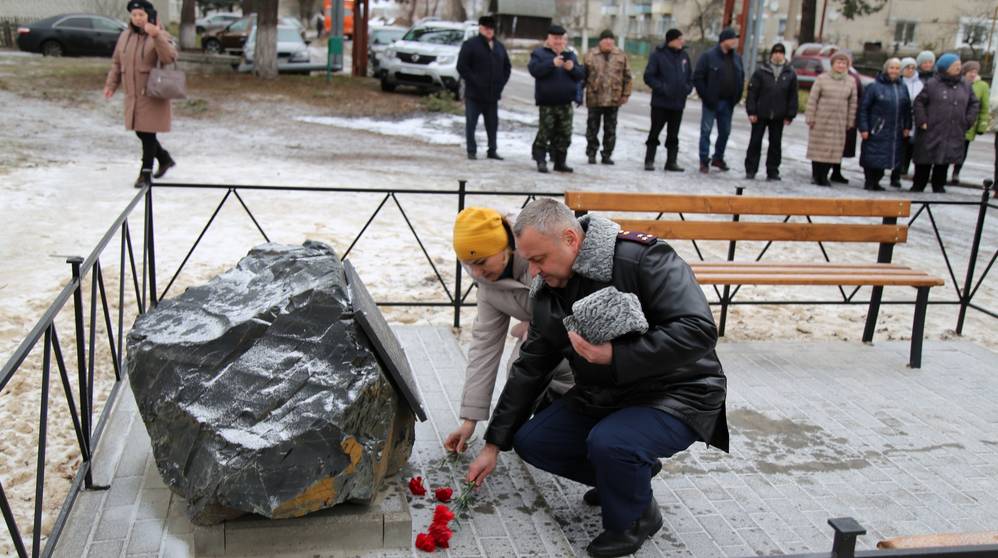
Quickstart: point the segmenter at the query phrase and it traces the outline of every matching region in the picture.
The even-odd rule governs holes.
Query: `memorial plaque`
[[[400,343],[381,313],[372,297],[349,260],[343,262],[355,320],[367,336],[382,366],[388,373],[389,379],[398,392],[404,397],[412,411],[421,422],[428,419],[422,404],[410,364]]]

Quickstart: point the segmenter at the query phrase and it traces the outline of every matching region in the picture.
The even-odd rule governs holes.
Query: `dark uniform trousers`
[[[601,419],[583,414],[575,409],[572,402],[561,398],[536,415],[518,430],[514,438],[514,449],[526,462],[547,472],[598,488],[602,506],[603,529],[622,530],[628,528],[639,518],[652,500],[651,467],[656,459],[669,457],[688,448],[698,436],[683,422],[667,412],[649,407],[626,407]]]
[[[565,105],[551,106],[543,105],[539,106],[539,128],[532,147],[534,160],[545,160],[547,153],[567,152],[571,142],[572,132],[573,109],[571,103]]]
[[[466,145],[468,154],[476,154],[477,146],[475,134],[479,117],[483,117],[486,130],[488,145],[488,153],[496,154],[497,148],[498,108],[498,102],[481,102],[466,98],[465,102],[466,118]]]
[[[598,135],[600,129],[601,119],[603,127],[603,146],[602,155],[609,158],[615,149],[617,121],[619,107],[588,107],[587,130],[586,134],[587,142],[586,154],[591,157],[595,156],[600,146]]]

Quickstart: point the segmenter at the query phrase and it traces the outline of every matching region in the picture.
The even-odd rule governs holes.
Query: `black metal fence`
[[[163,183],[140,191],[117,218],[87,258],[68,258],[71,278],[0,371],[0,392],[25,368],[24,364],[33,351],[42,351],[41,389],[32,538],[29,552],[9,500],[0,481],[0,506],[11,543],[19,557],[51,556],[79,489],[104,489],[93,482],[93,453],[124,377],[123,343],[125,310],[140,315],[167,295],[226,203],[237,203],[245,211],[264,240],[270,241],[265,229],[239,192],[243,191],[295,191],[321,194],[350,193],[380,196],[380,202],[341,257],[346,259],[380,213],[390,204],[398,209],[408,230],[412,233],[446,298],[434,301],[378,301],[385,306],[453,307],[453,324],[460,327],[461,307],[472,306],[467,300],[474,286],[464,286],[462,266],[455,261],[454,283],[450,286],[427,250],[400,198],[415,195],[428,195],[455,200],[455,212],[464,209],[468,196],[522,197],[524,205],[536,197],[562,197],[561,192],[469,191],[464,180],[453,190],[425,190],[338,188],[294,188],[275,186],[253,186]],[[980,274],[975,271],[989,210],[998,209],[991,199],[991,185],[987,184],[978,202],[925,200],[912,202],[918,209],[909,220],[909,226],[928,220],[945,260],[957,298],[931,302],[960,306],[957,331],[962,332],[967,310],[972,309],[995,319],[998,313],[974,302],[974,297],[996,263],[997,249]],[[154,189],[222,190],[226,192],[163,290],[158,291],[153,200]],[[41,544],[46,451],[50,397],[49,383],[54,358],[82,459],[66,499],[43,548]],[[966,273],[959,281],[931,208],[944,205],[971,205],[979,207]],[[75,338],[77,393],[73,394],[70,375],[56,327],[56,318],[71,301]],[[110,367],[114,372],[114,382],[106,403],[94,424],[94,381],[96,371],[108,364],[96,362],[105,352],[97,350],[98,337],[107,342]],[[120,237],[118,290],[116,304],[109,303],[101,261],[115,237]],[[137,265],[129,222],[142,204],[142,226],[141,265]],[[949,554],[914,553],[893,555],[883,551],[876,556],[985,556],[972,549],[959,549]],[[90,277],[89,299],[85,299],[85,280]],[[126,297],[126,283],[130,280],[133,298]],[[97,327],[98,314],[103,318],[103,336]],[[884,301],[883,304],[910,304],[914,301]],[[851,303],[852,297],[843,291],[844,303]],[[729,293],[726,303],[733,304],[734,293]],[[852,556],[846,553],[836,554],[832,556]]]

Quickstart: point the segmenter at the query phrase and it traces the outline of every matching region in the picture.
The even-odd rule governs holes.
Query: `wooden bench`
[[[743,303],[732,301],[740,285],[839,286],[845,304],[857,304],[851,300],[862,286],[872,287],[863,339],[864,343],[872,340],[885,286],[908,286],[916,289],[916,295],[909,366],[920,368],[925,317],[930,287],[944,285],[943,280],[906,266],[891,263],[894,246],[907,240],[907,225],[898,224],[898,218],[910,216],[910,202],[903,200],[842,199],[703,195],[565,192],[565,203],[579,215],[592,211],[658,213],[657,219],[626,219],[614,217],[624,230],[645,232],[667,240],[716,241],[728,241],[728,261],[696,261],[690,263],[698,281],[704,285],[724,286],[718,292],[721,308],[719,335],[724,335],[728,306]],[[826,262],[764,262],[760,260],[774,241],[819,242]],[[879,249],[877,263],[829,263],[823,242],[878,243]],[[766,246],[754,261],[734,261],[737,241],[766,241]],[[810,219],[815,216],[881,218],[879,223],[815,223]],[[731,220],[687,220],[685,214],[731,215]],[[782,222],[741,221],[742,216],[784,216]],[[830,304],[838,301],[805,301],[801,304]],[[663,214],[679,214],[679,219],[663,220]],[[805,217],[807,222],[789,222],[792,217]],[[856,287],[851,295],[845,295],[845,286]]]

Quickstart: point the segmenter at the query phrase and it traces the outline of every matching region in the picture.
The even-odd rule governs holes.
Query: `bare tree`
[[[716,21],[722,16],[723,0],[692,0],[694,7],[694,17],[691,25],[695,26],[699,32],[699,39],[702,40],[706,39],[709,30]]]
[[[887,0],[833,0],[841,6],[841,13],[848,20],[852,20],[859,16],[870,15],[879,11],[886,5]],[[815,30],[817,11],[817,0],[803,0],[801,10],[801,23],[799,37],[801,43],[811,42],[815,41]]]
[[[194,50],[196,42],[196,29],[195,25],[196,13],[196,0],[183,0],[181,11],[180,42],[180,48],[183,50]]]
[[[256,39],[254,55],[254,74],[258,77],[264,79],[274,79],[278,78],[277,57],[277,38],[278,0],[257,0],[257,12]]]

